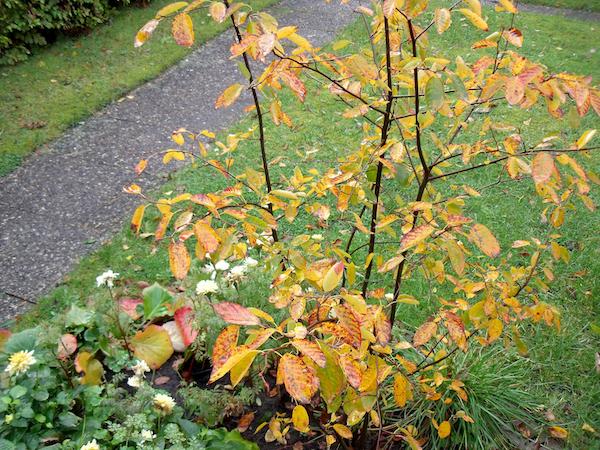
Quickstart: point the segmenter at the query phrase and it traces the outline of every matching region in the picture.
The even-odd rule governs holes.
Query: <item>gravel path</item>
[[[224,87],[236,81],[234,62],[226,58],[231,40],[231,32],[226,33],[208,42],[181,62],[154,80],[133,91],[123,102],[110,105],[51,144],[46,152],[33,156],[20,168],[0,181],[0,323],[26,310],[36,298],[52,289],[74,266],[78,260],[111,238],[131,212],[137,200],[122,193],[121,189],[130,179],[135,163],[151,153],[167,148],[171,131],[180,127],[192,130],[226,128],[242,115],[242,110],[249,100],[240,101],[232,109],[216,110],[212,106],[214,100]],[[269,10],[283,24],[297,24],[300,32],[318,46],[333,39],[338,31],[353,20],[352,8],[361,0],[353,0],[343,8],[336,0],[327,5],[321,0],[283,0]],[[549,14],[560,14],[575,18],[600,21],[600,14],[521,4],[520,10]],[[157,186],[165,180],[155,178],[144,180],[144,187]]]
[[[110,105],[51,144],[47,152],[33,156],[20,168],[0,181],[0,323],[26,310],[31,305],[18,297],[32,301],[52,288],[72,269],[79,259],[110,239],[121,226],[139,200],[122,193],[122,187],[130,180],[135,163],[151,153],[168,148],[170,132],[180,127],[193,130],[226,128],[242,115],[249,99],[238,102],[234,108],[214,110],[214,100],[225,87],[236,81],[236,62],[228,59],[232,35],[230,30],[204,45],[181,62],[154,80],[133,91],[125,101]],[[321,0],[284,0],[269,9],[281,25],[298,24],[299,32],[317,46],[331,41],[339,30],[353,20],[352,7],[359,3],[355,0],[342,8],[337,1],[326,4]],[[144,180],[144,186],[159,185],[163,179]]]

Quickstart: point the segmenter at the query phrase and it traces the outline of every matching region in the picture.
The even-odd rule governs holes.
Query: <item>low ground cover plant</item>
[[[527,110],[541,103],[551,118],[598,113],[598,92],[589,78],[551,71],[517,54],[523,38],[515,23],[516,6],[506,0],[497,8],[508,24],[492,34],[478,1],[466,1],[427,10],[427,1],[388,1],[357,9],[364,18],[367,46],[338,40],[333,51],[315,48],[292,27],[280,27],[268,13],[251,13],[243,4],[179,2],[159,12],[136,36],[136,45],[142,45],[161,21],[170,20],[175,39],[182,45],[191,45],[194,34],[188,14],[206,7],[216,21],[232,20],[236,41],[231,48],[248,82],[226,87],[215,104],[225,108],[249,90],[257,126],[219,139],[210,131],[175,130],[172,147],[157,155],[164,164],[187,159],[201,176],[213,171],[223,186],[210,191],[177,190],[155,199],[135,182],[125,190],[144,199],[132,218],[132,231],[169,249],[169,267],[176,281],[170,286],[122,283],[112,270],[96,280],[110,299],[99,312],[72,306],[51,342],[71,360],[80,383],[133,390],[142,417],[89,433],[89,437],[108,446],[148,438],[172,441],[157,424],[181,392],[186,411],[172,417],[169,428],[186,434],[188,418],[212,427],[231,415],[244,414],[235,425],[276,449],[302,441],[307,448],[474,448],[491,445],[503,448],[568,440],[570,431],[556,423],[522,387],[532,368],[517,355],[529,352],[523,337],[533,322],[560,330],[563,317],[549,299],[557,265],[567,263],[572,252],[558,233],[567,213],[596,208],[589,194],[598,177],[584,163],[593,150],[594,130],[583,130],[574,141],[562,132],[534,139],[521,123],[493,116],[498,105],[507,103],[515,110]],[[265,121],[294,128],[281,99],[286,88],[302,103],[311,93],[308,87],[347,105],[342,118],[361,131],[362,137],[332,160],[317,165],[309,152],[278,161],[270,159]],[[532,183],[539,198],[528,199],[544,223],[537,236],[513,236],[509,248],[502,248],[495,234],[511,234],[510,225],[495,232],[479,221],[471,206],[490,190],[510,182]],[[429,36],[462,22],[482,30],[473,60],[448,59],[427,45]],[[236,153],[248,141],[259,155],[257,168]],[[8,367],[34,368],[35,351],[9,361]],[[407,305],[420,309],[419,322],[409,321],[402,312]],[[269,414],[242,413],[270,401]],[[143,159],[135,169],[139,176],[153,163]],[[499,352],[514,352],[514,363],[498,357]],[[412,289],[418,283],[430,292],[427,297]],[[265,62],[258,72],[251,59]],[[169,384],[168,394],[155,391]],[[188,440],[203,434],[195,429]]]

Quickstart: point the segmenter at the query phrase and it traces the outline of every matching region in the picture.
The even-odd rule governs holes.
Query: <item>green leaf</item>
[[[436,76],[432,76],[428,81],[426,85],[425,92],[425,100],[430,111],[435,111],[439,110],[442,106],[444,102],[444,86],[440,78]]]
[[[153,285],[146,288],[142,291],[144,314],[146,320],[165,315],[169,312],[166,307],[166,304],[171,302],[172,298],[171,294],[164,288],[157,283],[154,283]]]
[[[453,73],[452,72],[449,76],[449,77],[452,83],[452,86],[456,92],[457,95],[460,99],[465,101],[468,100],[468,95],[467,91],[463,82],[459,76]]]
[[[334,413],[341,406],[342,394],[346,386],[346,379],[342,370],[338,364],[332,350],[327,345],[322,345],[321,349],[325,355],[326,359],[326,363],[324,369],[318,366],[315,368],[320,382],[320,392],[321,396],[327,405],[328,413]]]
[[[39,328],[33,328],[31,329],[27,329],[18,333],[12,334],[6,343],[4,348],[4,352],[10,354],[15,353],[21,351],[30,351],[34,349],[36,345],[37,341],[37,337],[39,332]]]
[[[74,304],[72,304],[70,309],[66,316],[66,327],[86,326],[90,324],[93,317],[93,313],[85,309],[79,307]]]
[[[10,396],[14,399],[17,399],[23,396],[27,393],[27,388],[24,387],[20,385],[15,385],[9,392]]]
[[[63,427],[68,428],[75,428],[78,424],[81,419],[76,415],[70,412],[62,412],[58,417],[60,423]]]

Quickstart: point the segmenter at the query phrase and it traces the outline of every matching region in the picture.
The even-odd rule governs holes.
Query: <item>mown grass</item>
[[[217,24],[208,17],[204,8],[193,14],[196,42],[191,49],[177,46],[169,36],[170,22],[163,23],[149,42],[137,50],[133,46],[133,39],[137,30],[163,6],[170,4],[172,0],[155,0],[146,8],[129,7],[118,10],[109,22],[91,31],[89,35],[74,38],[62,37],[48,47],[36,50],[27,61],[12,67],[0,67],[0,173],[1,177],[18,167],[26,156],[41,146],[58,137],[67,129],[92,114],[103,106],[121,97],[133,88],[155,77],[184,57],[208,39],[216,35],[228,26],[228,22]],[[247,3],[257,10],[273,3],[277,0],[252,0]]]
[[[521,3],[525,3],[534,4],[553,7],[560,8],[564,8],[578,10],[583,10],[600,12],[600,2],[593,0],[522,0]]]
[[[595,448],[598,436],[581,430],[585,422],[600,431],[600,382],[594,366],[594,354],[600,343],[599,336],[593,333],[592,324],[599,321],[600,306],[595,299],[600,293],[597,275],[600,271],[599,240],[597,230],[598,214],[582,207],[570,213],[561,231],[563,243],[573,250],[569,265],[559,265],[555,273],[559,279],[543,297],[562,311],[562,330],[558,332],[541,325],[527,325],[523,336],[530,349],[526,387],[557,419],[552,423],[564,426],[571,432],[566,448],[588,449]],[[284,96],[284,108],[295,122],[293,130],[267,125],[269,156],[283,158],[275,169],[275,180],[282,173],[289,173],[296,158],[303,158],[308,165],[327,166],[356,145],[361,134],[359,121],[342,119],[343,105],[330,101],[327,96],[314,93],[303,106],[289,96]],[[151,253],[152,243],[134,237],[126,227],[111,242],[84,260],[60,287],[40,301],[40,306],[23,319],[21,326],[48,319],[48,311],[57,311],[71,302],[81,302],[96,292],[94,277],[108,268],[121,272],[123,280],[143,280],[173,283],[164,247]],[[600,75],[600,62],[590,50],[594,24],[579,21],[522,13],[516,22],[526,37],[522,52],[535,60],[541,59],[553,70]],[[549,226],[541,221],[538,212],[544,207],[535,195],[531,180],[525,179],[482,190],[483,196],[472,201],[467,213],[496,233],[504,249],[509,248],[512,241],[551,233]],[[566,120],[554,122],[541,107],[528,112],[502,106],[493,113],[498,122],[508,117],[523,124],[524,133],[532,142],[550,132],[561,130],[572,140],[580,133],[572,130]],[[416,280],[405,283],[404,292],[412,294],[421,301],[421,307],[402,305],[399,311],[401,331],[410,336],[415,326],[437,307],[437,299],[426,282]],[[473,61],[480,55],[465,45],[481,35],[458,18],[450,31],[440,37],[432,35],[432,48]],[[195,167],[187,167],[177,173],[160,192],[206,192],[221,185],[219,178],[206,176]],[[237,157],[241,166],[258,162],[256,142],[242,146]],[[253,287],[244,298],[245,304],[262,305],[267,291],[266,285]],[[479,173],[475,186],[486,186],[498,179],[499,167]],[[364,26],[359,22],[345,31],[340,38],[360,42]],[[581,129],[600,127],[598,117],[588,116],[581,123]],[[305,232],[307,221],[300,219],[285,228]],[[600,173],[600,158],[596,155],[588,160],[588,168]],[[340,229],[333,222],[329,229],[316,231],[336,235]],[[234,128],[240,130],[249,127],[251,119],[247,118]],[[505,351],[508,362],[514,356],[514,349]],[[490,22],[492,27],[507,16],[501,17]],[[600,201],[596,186],[595,201]]]

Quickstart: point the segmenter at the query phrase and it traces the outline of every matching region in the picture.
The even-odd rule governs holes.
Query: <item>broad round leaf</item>
[[[150,368],[155,369],[159,368],[170,358],[174,351],[169,335],[166,330],[159,326],[151,324],[144,331],[138,331],[131,340],[130,343],[136,357],[146,362]]]

